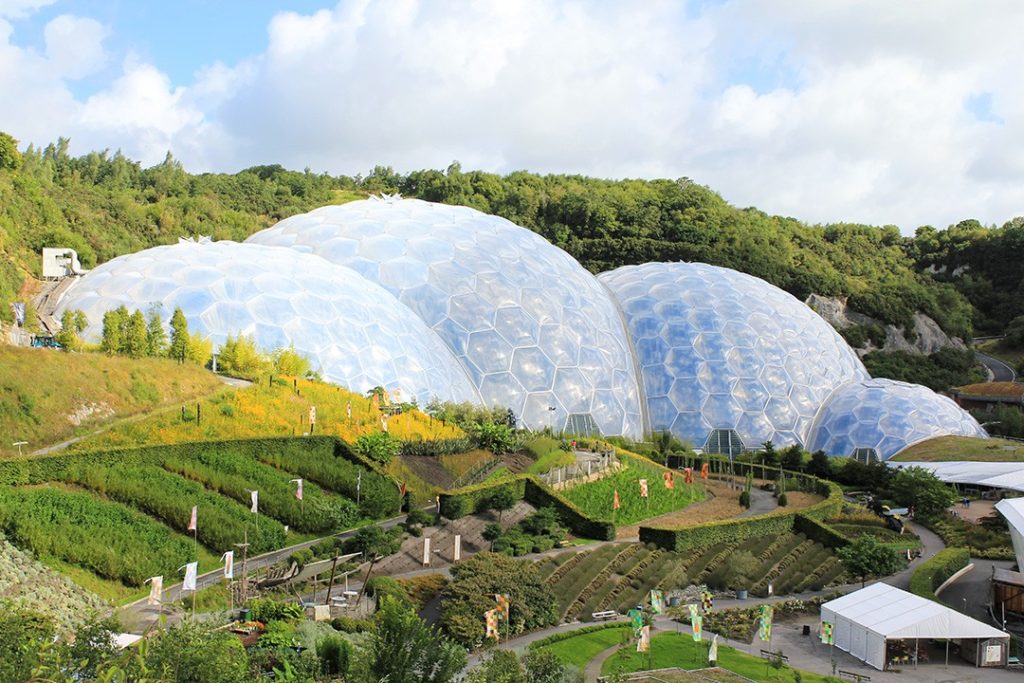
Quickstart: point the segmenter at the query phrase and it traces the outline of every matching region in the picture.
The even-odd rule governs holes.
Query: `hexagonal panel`
[[[374,198],[338,206],[330,206],[287,219],[249,238],[247,242],[305,250],[352,269],[387,288],[433,328],[460,361],[490,404],[500,396],[527,427],[561,429],[569,413],[526,410],[524,386],[537,387],[549,384],[549,365],[534,363],[538,376],[528,380],[521,365],[517,377],[499,378],[490,360],[474,352],[469,334],[496,331],[512,348],[537,348],[557,369],[571,369],[589,393],[584,401],[577,393],[578,382],[566,382],[568,396],[555,393],[559,411],[578,405],[594,406],[595,391],[603,390],[600,415],[591,415],[604,434],[642,435],[641,402],[629,341],[612,298],[596,279],[567,254],[539,236],[500,217],[489,216],[469,208],[418,201]],[[340,239],[349,240],[357,248],[328,250],[322,246]]]
[[[811,433],[810,450],[821,449],[834,456],[849,456],[858,448],[875,448],[881,460],[887,460],[909,446],[927,439],[947,435],[957,435],[983,438],[988,436],[975,419],[948,398],[940,395],[925,387],[886,379],[872,379],[847,384],[835,391],[822,408]]]
[[[148,311],[158,293],[165,327],[175,308],[181,307],[189,322],[190,331],[209,337],[217,347],[229,336],[252,335],[257,346],[266,351],[295,345],[327,379],[361,393],[379,385],[391,390],[397,388],[423,405],[435,397],[454,401],[481,400],[465,372],[442,342],[420,319],[385,290],[346,268],[339,268],[318,257],[293,250],[230,242],[184,242],[114,259],[90,272],[65,296],[57,315],[67,309],[82,309],[90,323],[83,336],[91,342],[100,339],[103,313],[122,304],[133,310]],[[100,295],[93,283],[113,286],[113,295]],[[197,281],[214,283],[207,287],[196,286],[189,275],[196,270]],[[179,285],[160,278],[162,273],[174,273]],[[149,288],[138,284],[140,279],[161,284]]]

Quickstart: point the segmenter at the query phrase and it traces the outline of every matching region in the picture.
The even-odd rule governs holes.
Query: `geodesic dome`
[[[526,427],[585,432],[595,428],[603,434],[642,435],[641,402],[629,347],[616,306],[595,278],[570,256],[536,234],[509,221],[465,207],[385,197],[326,207],[287,219],[248,238],[249,243],[288,247],[320,256],[333,263],[351,268],[390,291],[436,332],[465,368],[486,404],[510,407]]]
[[[987,438],[987,434],[974,418],[950,399],[922,386],[886,379],[871,379],[850,383],[836,390],[823,407],[814,425],[808,445],[809,450],[823,450],[830,455],[854,457],[863,461],[886,460],[909,446],[934,437],[952,435]]]
[[[599,280],[611,290],[623,312],[639,364],[652,429],[669,431],[697,447],[716,452],[737,452],[740,448],[754,449],[770,439],[777,445],[804,444],[818,408],[835,388],[851,380],[868,379],[868,373],[854,353],[834,329],[801,301],[762,280],[729,269],[697,263],[654,263],[626,267],[599,275]]]
[[[103,313],[121,305],[146,313],[156,305],[166,326],[175,308],[181,307],[192,331],[211,338],[217,347],[229,336],[252,336],[257,346],[266,351],[294,346],[325,378],[361,393],[379,385],[425,404],[435,397],[455,401],[479,401],[479,396],[455,359],[423,322],[385,290],[348,269],[337,267],[318,257],[289,250],[232,242],[182,241],[175,245],[160,246],[114,259],[89,272],[69,291],[58,307],[57,315],[68,309],[82,309],[90,323],[83,336],[93,343],[101,338]]]

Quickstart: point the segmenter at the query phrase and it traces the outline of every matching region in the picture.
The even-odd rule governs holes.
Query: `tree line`
[[[470,206],[508,219],[538,233],[571,254],[593,273],[647,261],[700,261],[736,269],[763,278],[802,299],[812,293],[847,298],[852,308],[882,321],[907,327],[915,310],[931,315],[946,332],[966,338],[975,330],[1000,331],[1011,318],[1024,313],[1021,271],[1011,258],[1024,244],[1024,219],[1017,218],[998,229],[967,220],[945,230],[922,226],[913,238],[904,238],[896,227],[840,223],[813,226],[792,218],[731,206],[718,193],[689,179],[605,180],[573,175],[539,175],[520,170],[506,175],[462,170],[458,162],[442,170],[421,170],[402,175],[380,165],[364,177],[289,171],[278,165],[255,166],[233,174],[190,174],[171,156],[149,169],[109,149],[71,157],[67,139],[21,152],[11,137],[0,133],[0,319],[10,321],[10,308],[26,276],[39,276],[39,249],[59,244],[76,249],[85,268],[122,254],[174,241],[181,235],[211,234],[214,238],[239,240],[290,215],[380,192],[398,192],[409,197]]]

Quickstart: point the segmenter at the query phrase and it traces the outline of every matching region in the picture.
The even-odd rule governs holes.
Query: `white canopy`
[[[1013,490],[1024,492],[1024,462],[989,462],[967,461],[929,462],[904,462],[888,461],[887,464],[893,467],[902,468],[917,466],[933,473],[939,479],[944,482]]]
[[[995,504],[995,508],[1007,521],[1017,561],[1018,568],[1024,568],[1024,498],[1016,498],[1014,499],[1004,499]]]
[[[973,639],[1008,638],[1008,634],[938,603],[915,595],[883,583],[877,583],[822,605],[821,610],[822,621],[833,624],[835,645],[879,670],[885,669],[886,640],[917,639]]]

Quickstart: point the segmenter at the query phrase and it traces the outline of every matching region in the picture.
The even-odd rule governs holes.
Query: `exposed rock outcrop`
[[[812,293],[805,302],[835,328],[840,331],[853,326],[874,326],[884,331],[885,341],[880,347],[868,340],[863,347],[855,349],[860,356],[872,350],[897,351],[925,354],[930,354],[947,347],[966,349],[965,343],[959,338],[948,336],[932,318],[919,312],[914,314],[909,337],[903,329],[883,322],[850,309],[845,298],[820,296]]]

